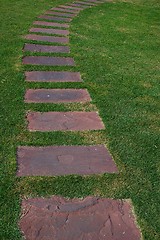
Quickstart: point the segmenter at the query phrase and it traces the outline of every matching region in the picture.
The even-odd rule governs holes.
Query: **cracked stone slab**
[[[70,5],[65,5],[67,6],[63,5],[60,5],[59,7],[67,9],[71,9],[73,10],[80,11],[84,9],[82,8],[80,8],[74,7]]]
[[[90,95],[86,89],[29,89],[26,91],[25,98],[25,102],[30,103],[64,103],[81,102],[87,102],[91,101]]]
[[[24,51],[38,52],[49,53],[69,53],[70,51],[69,47],[67,46],[51,46],[47,45],[31,44],[25,44],[24,49]]]
[[[73,19],[69,18],[57,17],[45,15],[42,15],[37,18],[40,18],[45,19],[53,21],[58,21],[69,22]]]
[[[75,66],[75,64],[73,58],[57,57],[38,56],[27,56],[23,58],[23,64],[36,65],[40,65],[57,66]]]
[[[60,7],[53,7],[55,8],[51,8],[51,10],[56,11],[66,12],[71,13],[77,14],[79,11],[80,10],[76,11],[78,10],[65,9]]]
[[[69,39],[68,37],[64,37],[50,36],[46,36],[35,34],[30,34],[26,35],[25,39],[30,40],[39,41],[43,41],[53,43],[60,43],[65,44],[69,43]]]
[[[22,146],[18,147],[17,156],[17,161],[18,165],[17,176],[57,176],[74,174],[83,175],[87,175],[109,173],[117,173],[118,170],[111,156],[107,150],[104,145],[99,145],[95,146],[56,146],[38,147],[34,147]]]
[[[27,116],[28,124],[28,129],[31,131],[75,131],[96,130],[100,130],[105,128],[104,125],[97,112],[42,112],[44,113],[38,112],[29,112]]]
[[[67,24],[52,22],[40,21],[36,21],[32,23],[34,24],[33,25],[47,26],[52,27],[56,27],[69,28],[69,25]]]
[[[21,212],[21,219],[19,223],[20,228],[26,240],[49,240],[53,239],[58,240],[129,240],[141,240],[141,234],[139,229],[136,224],[136,220],[132,212],[132,206],[130,200],[116,200],[104,198],[93,197],[89,196],[84,199],[68,199],[57,196],[53,196],[49,198],[35,198],[25,199],[22,201]]]
[[[67,30],[56,29],[46,28],[32,28],[29,30],[30,32],[39,33],[53,34],[64,35],[69,35],[69,31]]]
[[[26,81],[31,82],[82,82],[82,80],[79,72],[66,72],[48,71],[33,71],[29,72],[25,72],[25,77]]]
[[[53,15],[65,17],[70,17],[71,18],[76,16],[78,14],[64,13],[52,11],[46,11],[46,14],[51,15]]]

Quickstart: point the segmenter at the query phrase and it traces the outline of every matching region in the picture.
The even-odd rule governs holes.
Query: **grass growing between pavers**
[[[22,66],[21,62],[24,37],[38,15],[42,14],[48,9],[66,1],[29,1],[9,1],[1,2],[2,31],[1,38],[1,113],[2,117],[1,124],[1,177],[2,181],[1,188],[1,224],[0,239],[9,240],[22,239],[18,230],[17,223],[20,212],[20,205],[21,197],[59,195],[70,197],[83,197],[89,195],[101,196],[111,198],[131,198],[135,207],[135,211],[145,239],[149,240],[160,239],[160,203],[160,191],[159,187],[160,175],[160,170],[158,153],[159,135],[159,121],[158,116],[159,104],[158,100],[159,88],[158,80],[159,76],[159,63],[160,59],[158,53],[159,37],[159,14],[160,4],[155,0],[146,2],[141,0],[123,2],[107,3],[91,9],[87,9],[80,13],[73,21],[71,25],[71,32],[70,41],[71,53],[67,56],[74,57],[77,67],[60,67]],[[53,145],[80,145],[83,144],[87,145],[100,144],[107,144],[119,168],[120,173],[86,177],[75,176],[57,177],[25,177],[20,179],[15,177],[16,167],[16,149],[18,145],[42,146]],[[57,111],[86,110],[90,111],[97,107],[106,127],[106,131],[75,132],[29,133],[26,127],[25,114],[27,110],[48,111],[52,110]],[[49,104],[23,104],[25,88],[72,88],[87,88],[92,98],[92,104],[59,104],[55,105]],[[63,70],[80,71],[85,83],[24,83],[24,70]]]

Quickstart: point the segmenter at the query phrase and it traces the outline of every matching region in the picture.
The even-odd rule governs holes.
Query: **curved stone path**
[[[123,200],[115,200],[102,198],[88,197],[82,200],[78,199],[69,200],[62,197],[55,196],[48,198],[33,198],[22,201],[22,216],[20,222],[20,228],[26,240],[100,240],[104,239],[109,240],[140,240],[140,232],[136,225],[132,211],[130,202]],[[73,174],[86,175],[108,173],[119,173],[112,157],[104,145],[98,145],[96,146],[61,146],[33,147],[23,146],[18,147],[17,156],[18,167],[17,176],[53,176]],[[69,41],[69,23],[81,10],[92,7],[105,2],[96,0],[85,0],[83,1],[76,1],[71,4],[62,5],[52,8],[43,15],[38,16],[38,20],[33,23],[34,26],[29,30],[30,34],[25,37],[27,41],[24,46],[24,51],[41,53],[41,56],[25,56],[23,59],[23,64],[28,65],[57,66],[75,66],[75,62],[73,58],[69,57],[62,57],[62,53],[69,54],[70,50],[68,45]],[[94,112],[29,112],[27,116],[29,131],[39,131],[43,132],[50,131],[77,131],[100,130],[104,129],[105,127],[98,113]],[[92,101],[87,89],[27,89],[25,96],[25,103],[67,103],[78,102],[80,103]],[[26,81],[31,82],[83,82],[79,72],[59,71],[29,71],[25,73]],[[61,57],[42,56],[44,53],[60,53]],[[58,43],[58,46],[41,44],[41,42]],[[34,41],[35,43],[28,41]]]

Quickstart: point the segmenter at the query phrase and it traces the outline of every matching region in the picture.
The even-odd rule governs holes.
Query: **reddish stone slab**
[[[38,52],[42,52],[47,53],[47,52],[52,53],[69,53],[70,51],[68,46],[52,46],[46,45],[30,44],[25,44],[24,49],[24,51]]]
[[[58,7],[54,7],[56,8],[51,8],[51,10],[58,11],[71,13],[75,13],[75,14],[79,12],[79,9],[78,11],[76,10],[66,9]]]
[[[81,102],[87,102],[91,100],[90,96],[87,90],[83,89],[30,89],[26,91],[25,97],[25,101],[29,103],[40,103],[38,102],[45,103],[58,103]]]
[[[32,28],[31,27],[30,32],[41,33],[53,34],[64,35],[69,35],[69,31],[67,30],[56,29],[46,28]]]
[[[57,66],[75,66],[75,64],[73,58],[56,57],[39,56],[27,56],[23,58],[23,64],[40,65]]]
[[[26,81],[33,82],[82,82],[82,80],[79,72],[65,72],[47,71],[32,71],[30,72],[25,72]]]
[[[40,18],[45,19],[53,21],[58,21],[69,22],[73,19],[69,18],[57,17],[45,15],[42,15],[37,18]]]
[[[82,10],[86,8],[89,8],[91,6],[88,6],[76,3],[72,3],[74,4],[70,4],[69,6],[74,7],[78,7],[82,8]]]
[[[95,130],[100,130],[105,128],[104,125],[99,116],[96,112],[42,112],[44,113],[38,112],[31,112],[27,114],[28,125],[28,129],[31,131],[74,131]]]
[[[83,8],[79,8],[68,5],[64,6],[66,5],[60,5],[59,7],[67,9],[72,9],[78,11],[83,10]]]
[[[65,44],[69,43],[69,38],[65,37],[48,36],[44,36],[36,34],[29,34],[24,38],[28,40],[41,41],[49,42],[53,43],[53,42]]]
[[[82,1],[77,1],[74,3],[82,4],[83,5],[96,6],[96,4],[88,2]]]
[[[53,15],[65,17],[71,17],[71,18],[76,16],[78,14],[64,13],[52,11],[47,11],[46,14],[51,15]]]
[[[33,25],[47,26],[50,27],[56,27],[69,28],[69,25],[67,24],[52,22],[38,21],[34,21],[36,22],[33,22]]]
[[[21,218],[19,224],[25,239],[30,240],[104,240],[141,240],[141,234],[139,229],[136,224],[136,220],[132,212],[132,207],[130,201],[93,197],[89,196],[84,199],[68,199],[57,196],[53,196],[49,198],[36,198],[24,199],[22,202]]]
[[[37,147],[30,147],[24,146],[18,147],[17,157],[18,167],[17,176],[54,176],[75,174],[82,175],[100,174],[108,172],[109,173],[117,173],[118,171],[115,164],[107,150],[102,144],[97,146],[59,146]]]

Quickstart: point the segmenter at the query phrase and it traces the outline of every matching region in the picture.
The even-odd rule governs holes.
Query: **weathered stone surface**
[[[51,43],[55,42],[59,43],[66,44],[69,42],[69,38],[65,37],[50,36],[46,36],[35,34],[29,34],[24,38],[28,40],[40,41],[51,42]]]
[[[79,72],[66,72],[48,71],[32,71],[30,72],[25,72],[26,81],[33,82],[82,82],[82,80]]]
[[[69,35],[69,31],[67,30],[56,29],[46,28],[32,28],[31,27],[30,32],[39,33],[55,34],[62,35]]]
[[[70,5],[60,5],[59,7],[67,9],[72,9],[78,11],[83,10],[83,8],[80,8],[74,7]]]
[[[71,18],[76,16],[78,14],[64,13],[52,11],[47,11],[46,14],[51,15],[53,15],[65,17],[71,17]]]
[[[68,46],[52,46],[46,45],[30,44],[25,44],[24,49],[24,51],[38,52],[51,53],[69,53],[70,51]]]
[[[27,117],[28,123],[28,129],[31,131],[74,131],[93,130],[97,130],[104,129],[104,126],[99,116],[96,112],[42,112],[44,113],[38,112],[30,112]]]
[[[92,197],[90,196],[84,199],[68,199],[56,196],[53,196],[49,198],[36,198],[24,199],[22,202],[22,210],[20,224],[19,222],[20,228],[24,235],[25,239],[30,240],[84,240],[140,240],[141,236],[140,231],[136,225],[135,217],[133,215],[130,201],[120,200],[115,200],[104,198]]]
[[[51,10],[58,11],[71,13],[75,13],[75,14],[79,12],[79,9],[78,11],[76,10],[66,9],[58,7],[53,7],[55,8],[51,8]]]
[[[62,103],[83,102],[87,102],[91,100],[88,91],[84,89],[30,89],[26,91],[25,97],[25,101],[29,103],[33,103],[31,102],[37,103],[41,102],[42,103]]]
[[[40,56],[27,56],[23,58],[23,64],[36,65],[41,65],[58,66],[75,66],[75,64],[73,58],[56,57]]]
[[[69,6],[73,7],[77,7],[83,9],[91,7],[89,6],[88,6],[76,3],[71,4]]]
[[[102,144],[97,146],[60,146],[38,147],[28,147],[22,146],[18,148],[17,157],[18,164],[18,168],[17,175],[20,176],[53,176],[75,174],[82,175],[101,174],[106,172],[110,173],[114,173],[118,172],[115,164],[107,150]]]
[[[77,1],[74,3],[82,4],[83,5],[96,6],[96,4],[89,2],[81,1]]]
[[[45,15],[42,15],[38,17],[38,18],[50,20],[54,21],[58,21],[69,22],[73,19],[69,18],[57,17]]]
[[[47,26],[52,27],[56,27],[69,28],[69,25],[67,24],[52,22],[38,21],[34,21],[36,22],[33,22],[33,25]]]

